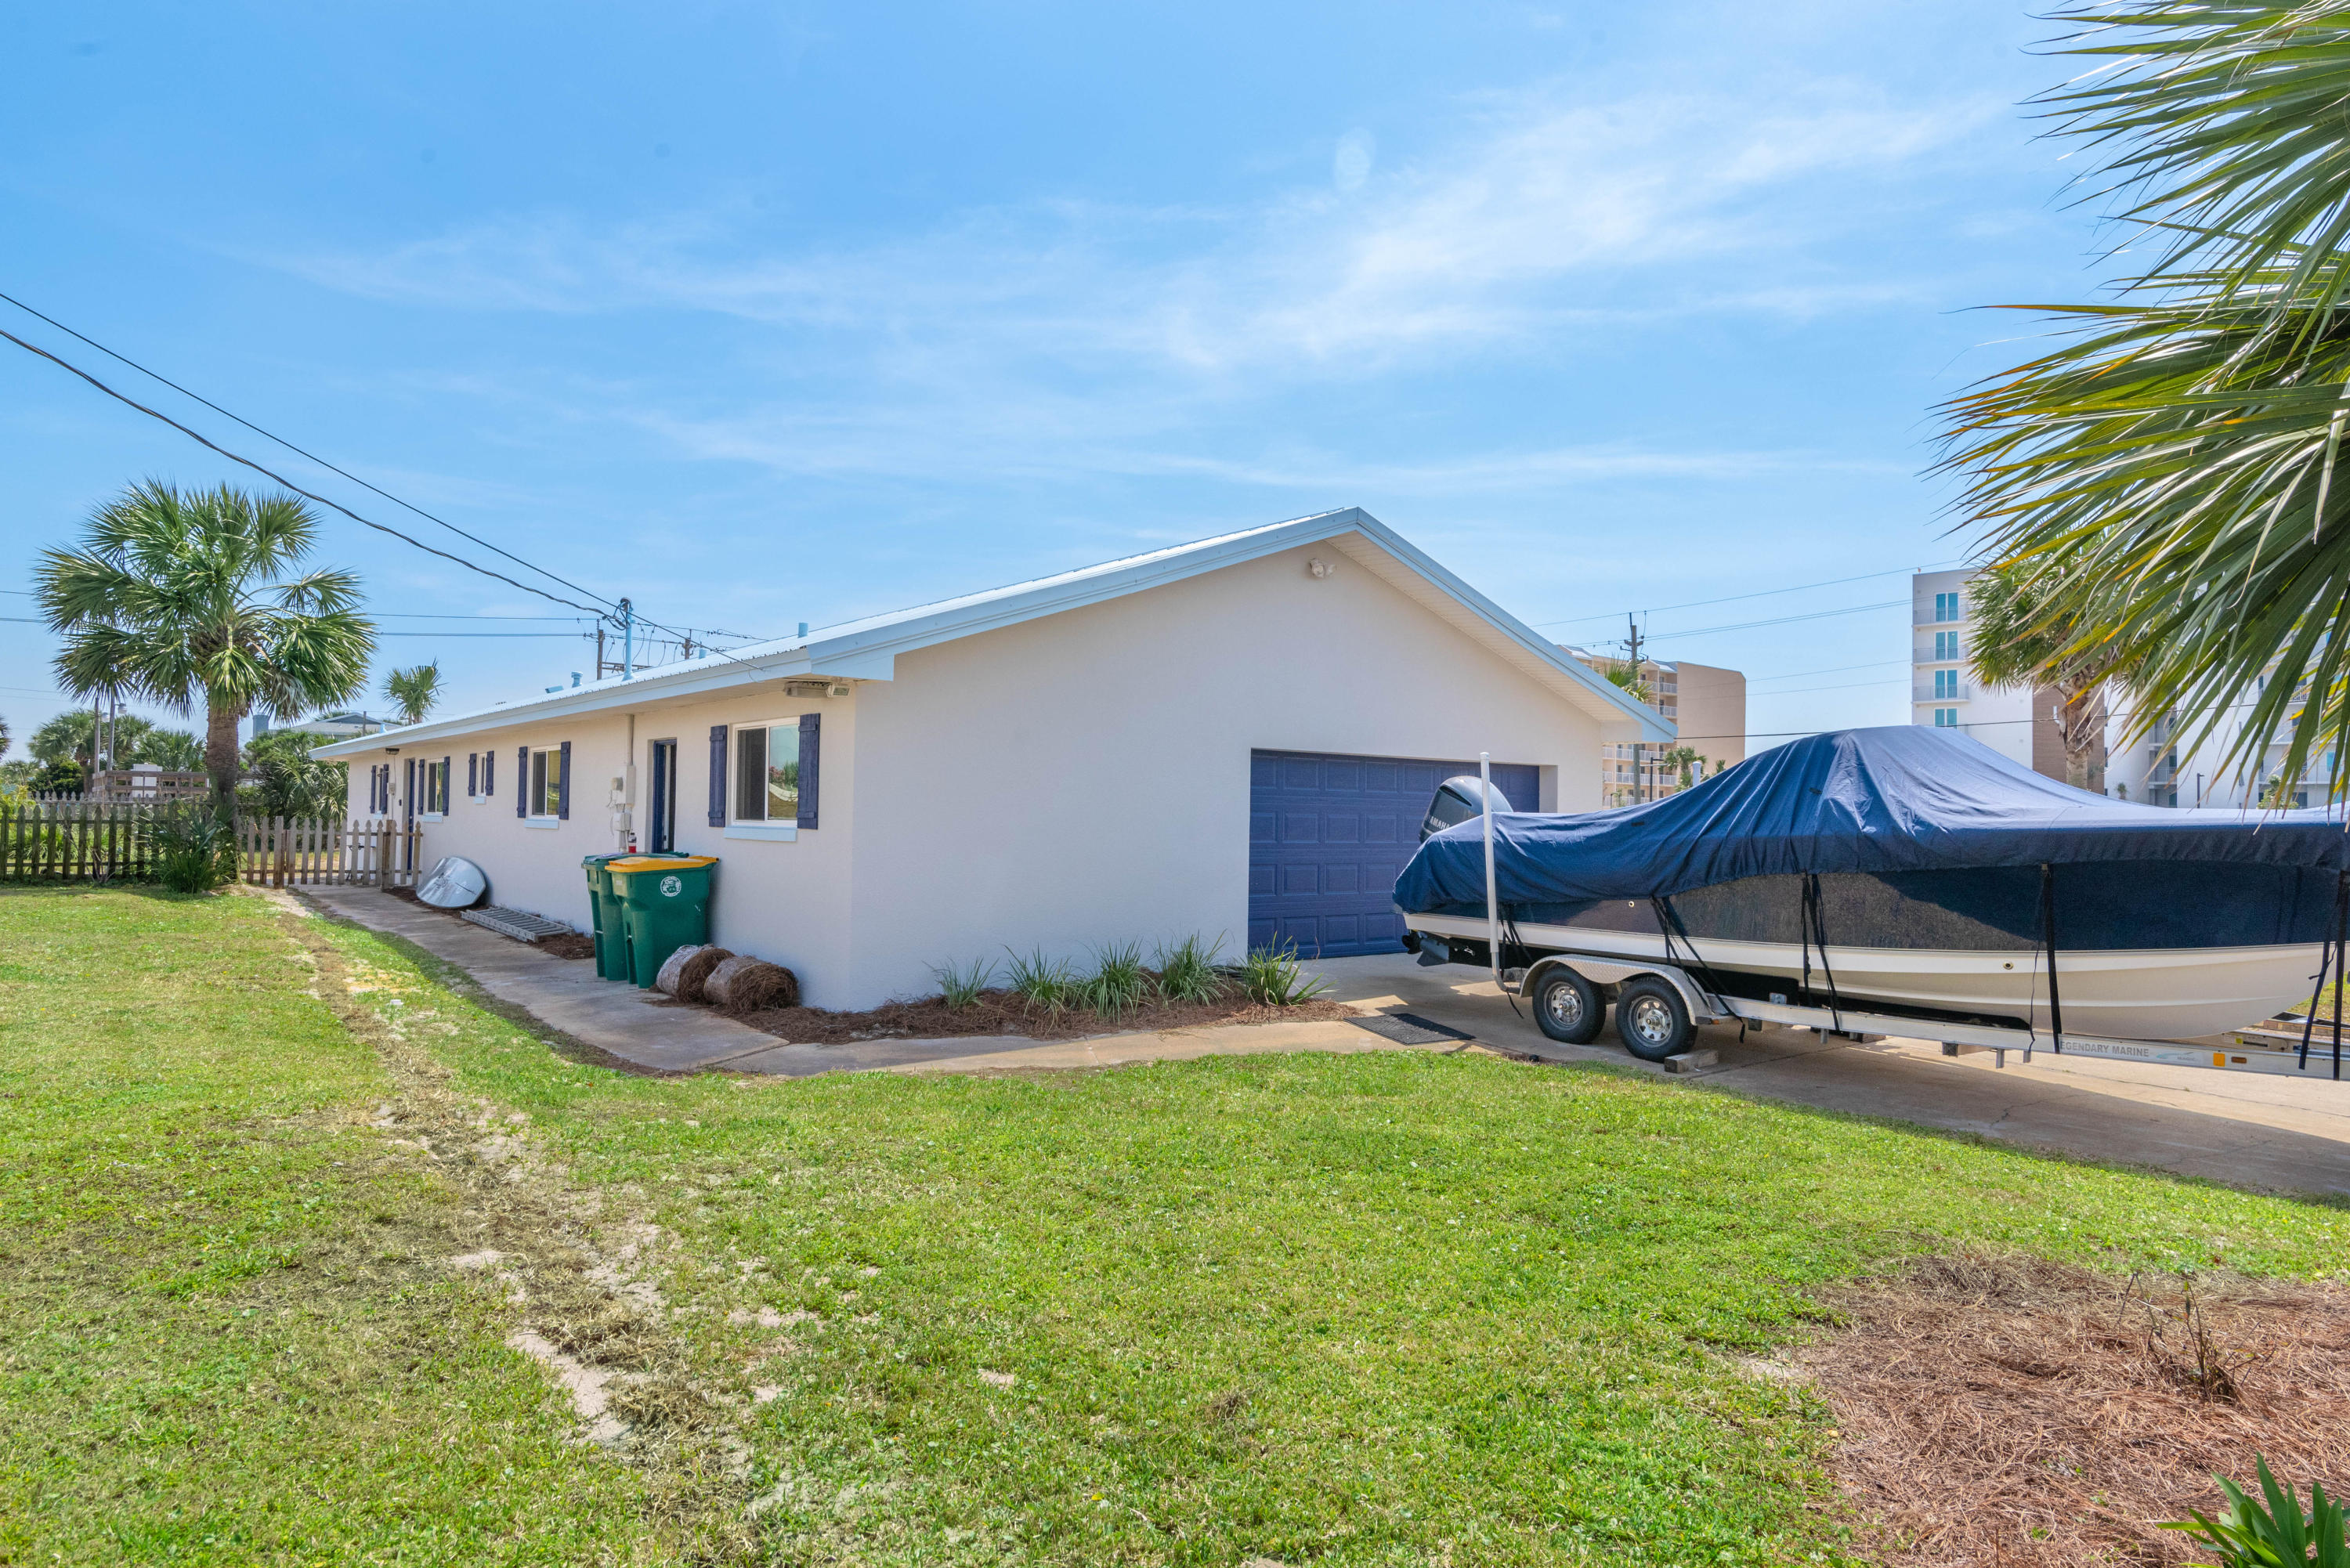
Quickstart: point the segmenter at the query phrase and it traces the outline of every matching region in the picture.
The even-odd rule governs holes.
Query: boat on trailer
[[[1566,815],[1513,813],[1471,780],[1450,781],[1432,806],[1422,846],[1396,885],[1409,947],[1426,961],[1476,964],[1534,1001],[1536,1023],[1553,1038],[1583,1044],[1596,1036],[1611,1001],[1627,1049],[1654,1060],[1686,1052],[1700,1022],[1802,1023],[1842,1033],[1897,1033],[1992,1049],[2064,1049],[2203,1064],[2262,1065],[2215,1037],[2304,1005],[2340,962],[2350,910],[2350,840],[2339,811],[2178,810],[2111,800],[2034,774],[1971,739],[1916,726],[1825,733],[1773,749],[1675,796],[1618,810]],[[2317,1064],[2336,1073],[2340,1044],[2329,1023]],[[2292,1051],[2294,1072],[2313,1066],[2306,1044]]]

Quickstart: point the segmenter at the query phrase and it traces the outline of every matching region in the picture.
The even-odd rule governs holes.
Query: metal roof
[[[1165,585],[1309,544],[1324,542],[1605,724],[1625,726],[1623,739],[1669,741],[1673,726],[1488,599],[1368,514],[1351,507],[1221,535],[986,591],[868,618],[636,673],[632,680],[616,677],[316,748],[313,756],[335,759],[497,728],[614,710],[788,678],[892,679],[896,656]]]

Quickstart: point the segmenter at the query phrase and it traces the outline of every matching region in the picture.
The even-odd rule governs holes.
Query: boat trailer
[[[2038,1051],[2065,1056],[2332,1080],[2343,1078],[2344,1045],[2333,1022],[2296,1016],[2277,1018],[2222,1034],[2185,1040],[2128,1039],[1872,1012],[1865,1007],[1805,1005],[1776,997],[1763,1002],[1709,992],[1691,971],[1679,965],[1579,953],[1546,953],[1533,968],[1505,970],[1499,977],[1505,993],[1530,997],[1546,971],[1565,966],[1596,984],[1613,986],[1646,975],[1664,980],[1679,993],[1692,1023],[1808,1028],[1824,1035],[1866,1042],[1888,1036],[1939,1043],[1945,1056],[1992,1052],[1995,1067],[2005,1068],[2008,1053],[2019,1053],[2027,1064]]]

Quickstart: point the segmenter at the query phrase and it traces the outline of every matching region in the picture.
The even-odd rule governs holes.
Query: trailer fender
[[[1518,993],[1532,994],[1546,971],[1559,967],[1571,968],[1593,983],[1612,989],[1637,978],[1651,975],[1672,985],[1681,997],[1692,1019],[1703,1023],[1714,1021],[1724,1015],[1710,996],[1679,966],[1625,961],[1577,954],[1560,954],[1543,957],[1528,969]]]

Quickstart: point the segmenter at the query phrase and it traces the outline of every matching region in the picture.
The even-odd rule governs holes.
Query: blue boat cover
[[[1902,871],[2142,860],[2233,862],[2340,870],[2350,867],[2350,839],[2339,809],[2271,812],[2164,808],[2109,799],[2042,776],[1976,741],[1945,730],[1903,725],[1824,733],[1768,750],[1688,790],[1649,804],[1579,815],[1497,814],[1493,819],[1498,901],[1506,909],[1670,896],[1718,883],[1769,874]],[[1398,878],[1395,903],[1412,914],[1485,910],[1482,818],[1469,820],[1430,837]]]

